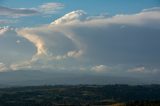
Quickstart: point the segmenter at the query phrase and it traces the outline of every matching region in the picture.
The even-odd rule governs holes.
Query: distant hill
[[[146,80],[146,82],[140,79],[128,77],[120,77],[108,75],[100,75],[79,73],[69,72],[61,72],[43,71],[31,70],[33,71],[26,70],[28,71],[20,70],[22,71],[18,71],[2,72],[0,74],[0,87],[9,86],[22,86],[39,85],[50,85],[63,84],[67,85],[68,84],[74,85],[79,84],[97,84],[101,85],[106,84],[142,84],[146,84],[148,83]]]

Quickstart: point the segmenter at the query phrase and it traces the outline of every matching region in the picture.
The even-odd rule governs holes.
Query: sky
[[[160,81],[157,77],[160,73],[160,7],[160,0],[98,0],[46,0],[0,0],[0,73],[11,71],[26,70],[49,70],[53,72],[75,72],[91,73],[105,75],[110,75],[143,78],[145,79],[150,78]]]

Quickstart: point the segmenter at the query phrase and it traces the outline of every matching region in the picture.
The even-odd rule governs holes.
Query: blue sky
[[[159,38],[160,30],[160,0],[102,0],[99,1],[93,0],[51,0],[1,0],[0,3],[0,72],[23,70],[48,70],[64,72],[69,71],[108,75],[125,76],[134,77],[157,78],[157,76],[160,72],[160,49],[159,44],[160,36]],[[154,79],[159,81],[160,79]]]
[[[88,14],[93,15],[106,14],[110,15],[121,14],[130,14],[139,12],[146,8],[159,7],[160,5],[160,1],[158,0],[140,0],[142,1],[134,0],[119,0],[121,1],[113,0],[101,0],[100,2],[91,0],[82,1],[78,0],[72,0],[68,1],[64,0],[43,0],[38,0],[30,2],[30,0],[16,0],[12,1],[8,0],[2,0],[1,3],[2,6],[4,6],[12,8],[34,8],[45,3],[52,2],[57,2],[62,3],[65,5],[64,9],[60,10],[60,12],[56,14],[54,14],[50,17],[45,18],[41,16],[37,16],[30,17],[24,18],[19,19],[24,22],[19,22],[19,24],[15,24],[12,26],[30,26],[30,24],[38,25],[48,23],[53,20],[64,15],[65,14],[71,11],[78,10],[83,10],[87,12]],[[38,19],[36,18],[38,17]]]
[[[121,12],[124,13],[129,13],[136,12],[140,11],[145,8],[149,8],[153,7],[158,6],[160,5],[160,1],[158,0],[140,0],[142,1],[134,0],[118,0],[120,1],[114,0],[101,0],[100,2],[91,0],[82,1],[78,0],[72,0],[68,1],[62,0],[38,0],[30,2],[30,0],[26,1],[27,0],[16,0],[12,1],[8,0],[2,0],[2,5],[6,5],[5,6],[17,8],[22,7],[28,8],[31,7],[35,7],[44,3],[49,2],[57,2],[64,3],[66,7],[66,9],[64,10],[68,11],[80,9],[82,9],[88,12],[94,13],[96,14],[100,12],[104,12],[109,11],[109,13],[114,14]]]

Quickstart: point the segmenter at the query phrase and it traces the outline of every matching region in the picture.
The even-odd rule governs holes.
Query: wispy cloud
[[[139,74],[149,74],[147,75],[151,74],[149,75],[159,73],[159,69],[158,69],[151,67],[144,66],[140,66],[138,67],[133,67],[128,69],[128,72],[134,74],[132,73]]]
[[[37,15],[44,14],[55,14],[56,12],[64,7],[64,4],[58,3],[45,3],[47,4],[43,4],[37,7],[29,8],[11,8],[3,6],[0,6],[0,16],[4,16],[17,18],[22,17]]]
[[[98,72],[106,72],[111,71],[111,68],[109,66],[103,65],[96,65],[98,66],[94,66],[90,69],[93,71]]]
[[[35,56],[47,55],[47,49],[46,49],[44,40],[39,36],[38,37],[35,33],[34,35],[34,32],[30,32],[30,29],[26,28],[25,29],[17,31],[19,35],[20,35],[31,42],[32,43],[34,44],[37,49],[37,54],[36,52]]]
[[[63,8],[64,8],[64,4],[60,3],[46,3],[38,7],[38,11],[42,12],[40,13],[48,14],[52,14],[57,13],[57,11]]]
[[[0,16],[4,16],[13,17],[18,18],[16,17],[21,17],[34,15],[39,13],[37,10],[32,8],[33,9],[29,8],[31,9],[23,8],[10,8],[2,6],[0,6]]]

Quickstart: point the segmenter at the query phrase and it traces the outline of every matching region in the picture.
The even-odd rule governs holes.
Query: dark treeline
[[[58,85],[56,86],[38,86],[22,87],[2,88],[0,90],[0,106],[63,106],[61,105],[67,106],[65,105],[72,106],[95,106],[104,105],[123,106],[152,106],[160,106],[160,85],[139,85],[135,86],[125,85],[102,85],[104,86],[98,85],[82,85],[68,86]]]

